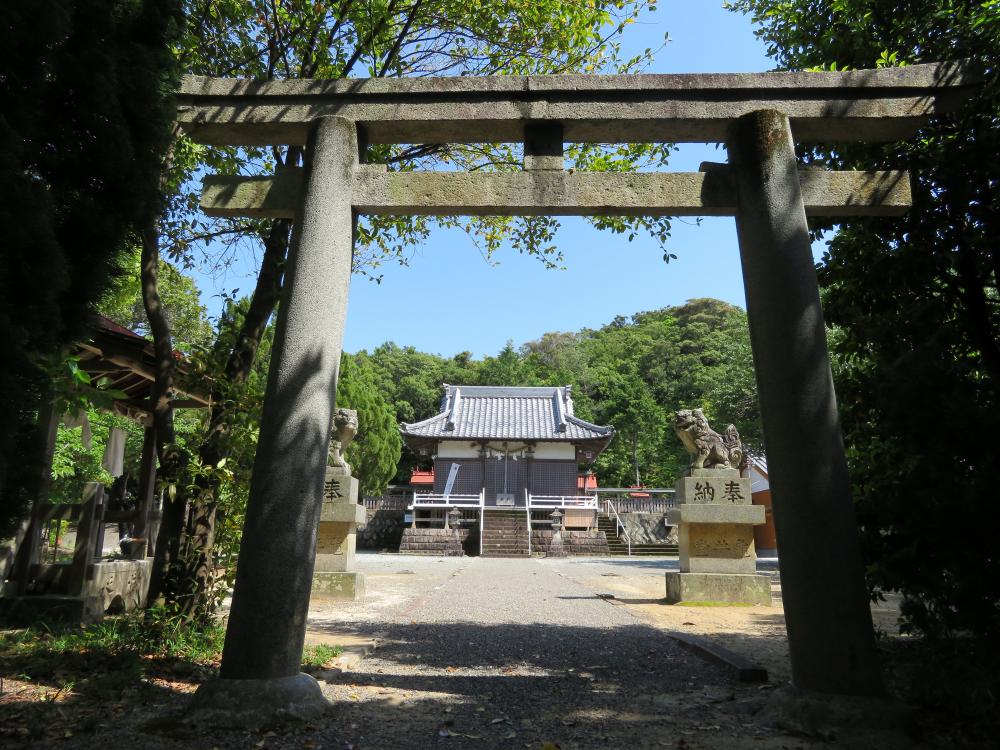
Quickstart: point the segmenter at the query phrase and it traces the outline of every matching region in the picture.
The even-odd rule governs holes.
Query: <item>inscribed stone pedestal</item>
[[[365,521],[365,508],[357,503],[358,493],[358,480],[345,471],[342,466],[327,467],[324,483],[323,500],[318,530],[312,592],[313,596],[341,599],[357,599],[364,595],[364,575],[353,570],[355,564],[356,536],[357,525]]]
[[[667,523],[678,527],[680,571],[666,573],[667,601],[722,601],[770,605],[770,586],[768,577],[756,575],[756,557],[753,536],[753,526],[765,522],[764,508],[751,503],[750,479],[739,477],[739,472],[733,469],[691,469],[691,475],[678,481],[676,490],[679,506],[668,513]]]

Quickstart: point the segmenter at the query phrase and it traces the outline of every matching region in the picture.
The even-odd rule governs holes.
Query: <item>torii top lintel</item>
[[[305,144],[310,121],[333,114],[357,122],[369,143],[522,142],[525,123],[561,122],[566,142],[723,142],[731,120],[754,110],[775,109],[789,116],[796,141],[888,141],[906,138],[929,116],[955,109],[981,84],[981,74],[962,61],[890,68],[836,72],[787,72],[720,74],[573,75],[258,81],[185,76],[177,96],[179,124],[197,141],[210,144],[245,145]]]

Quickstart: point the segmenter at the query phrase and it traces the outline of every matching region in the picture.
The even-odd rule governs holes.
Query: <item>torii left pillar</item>
[[[219,678],[204,684],[193,699],[192,710],[213,712],[224,725],[253,726],[278,718],[313,718],[329,707],[315,678],[300,672],[324,479],[331,432],[351,269],[353,242],[352,179],[358,156],[356,125],[342,118],[326,117],[313,122],[305,156],[305,190],[295,221],[277,323],[232,604]]]

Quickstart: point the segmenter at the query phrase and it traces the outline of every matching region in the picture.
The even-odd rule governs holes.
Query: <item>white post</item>
[[[525,489],[526,509],[528,552],[530,557],[532,552],[531,543],[531,500],[527,488]]]

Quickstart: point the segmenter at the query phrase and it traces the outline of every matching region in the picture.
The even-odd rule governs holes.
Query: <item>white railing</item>
[[[526,502],[525,506],[527,523],[527,530],[528,550],[529,558],[531,555],[531,511],[531,497],[528,492],[527,487],[525,490],[525,498]]]
[[[430,493],[422,494],[414,493],[412,502],[406,509],[412,513],[410,522],[412,528],[417,528],[417,509],[444,509],[453,508],[476,509],[480,510],[480,549],[482,545],[482,529],[483,523],[482,518],[485,498],[483,490],[477,495],[436,494]],[[446,528],[448,522],[446,517],[444,521]]]
[[[674,489],[632,488],[600,488],[593,491],[601,498],[601,506],[604,512],[610,515],[607,505],[609,500],[613,500],[619,513],[665,513],[676,506]]]
[[[409,498],[404,495],[391,495],[387,496],[374,496],[364,497],[362,500],[363,505],[368,509],[375,510],[404,510],[408,508],[410,502]]]
[[[412,502],[408,509],[425,508],[448,508],[452,507],[465,508],[482,508],[484,504],[484,493],[482,490],[478,495],[434,494],[430,493],[424,494],[414,493]]]
[[[665,513],[676,507],[676,503],[672,497],[644,498],[616,497],[614,500],[620,513],[637,513],[654,514]]]
[[[596,496],[556,496],[534,495],[530,494],[526,496],[529,509],[564,509],[568,508],[575,509],[583,509],[598,510],[598,500]]]
[[[609,516],[613,515],[616,522],[616,533],[620,538],[623,533],[627,543],[628,552],[628,556],[631,556],[631,538],[613,503],[610,499],[606,499],[605,501]]]

